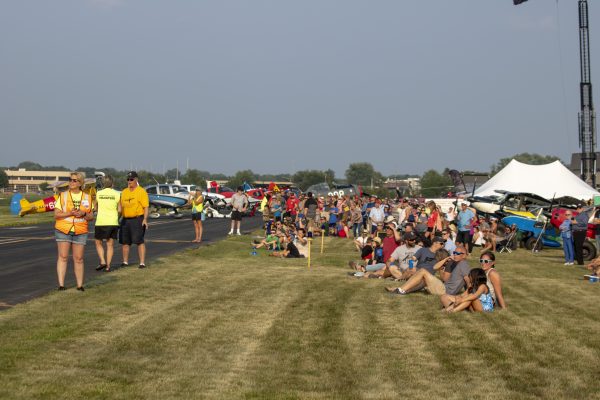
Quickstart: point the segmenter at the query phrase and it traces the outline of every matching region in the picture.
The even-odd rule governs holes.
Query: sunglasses
[[[488,259],[480,259],[479,262],[484,264],[488,264],[493,262],[492,260]]]
[[[128,178],[127,181],[133,181],[136,179],[134,178]]]
[[[70,179],[70,182],[79,182],[79,179]]]
[[[455,251],[454,250],[453,255],[462,255],[466,254],[463,252],[459,252]]]

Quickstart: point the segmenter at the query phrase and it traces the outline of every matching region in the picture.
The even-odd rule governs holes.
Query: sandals
[[[96,268],[95,267],[96,271],[100,271],[107,268],[107,264],[99,264]]]

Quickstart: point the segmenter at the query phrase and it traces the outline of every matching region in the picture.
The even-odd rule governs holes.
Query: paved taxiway
[[[53,224],[41,224],[34,226],[0,228],[0,309],[4,309],[44,294],[57,288],[56,271],[56,261],[57,253]],[[146,234],[147,250],[147,264],[151,269],[153,259],[184,249],[199,246],[191,241],[194,236],[193,226],[189,215],[179,219],[164,217],[149,222],[150,226]],[[224,238],[229,230],[230,219],[214,219],[204,221],[203,243],[209,243]],[[91,226],[85,253],[85,281],[89,281],[100,274],[94,269],[99,263],[93,239],[93,226]],[[246,233],[259,227],[262,222],[262,217],[253,217],[242,220],[242,231]],[[70,259],[65,283],[68,288],[75,286],[72,263]],[[117,243],[112,265],[120,265],[122,258],[120,247]],[[130,257],[130,265],[137,267],[137,249],[133,246]]]

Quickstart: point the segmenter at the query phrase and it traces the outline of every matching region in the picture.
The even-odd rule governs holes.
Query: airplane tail
[[[21,212],[22,207],[21,203],[23,200],[28,203],[27,200],[23,199],[23,196],[19,193],[17,193],[12,196],[10,204],[10,210],[11,214],[16,215],[20,215],[20,210]]]
[[[13,200],[11,202],[11,212],[16,215],[22,217],[29,214],[49,212],[54,210],[54,205],[57,199],[53,196],[30,203],[27,199],[23,198],[19,193],[18,205],[13,206],[13,203],[15,203],[15,198],[17,195],[13,196]]]

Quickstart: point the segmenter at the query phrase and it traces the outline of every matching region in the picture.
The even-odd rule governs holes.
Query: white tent
[[[587,200],[600,193],[584,182],[563,165],[560,161],[542,165],[531,165],[522,163],[513,159],[510,163],[474,192],[476,196],[486,196],[499,195],[495,190],[501,190],[513,192],[522,192],[535,194],[548,199],[557,198],[568,196],[578,199]]]

